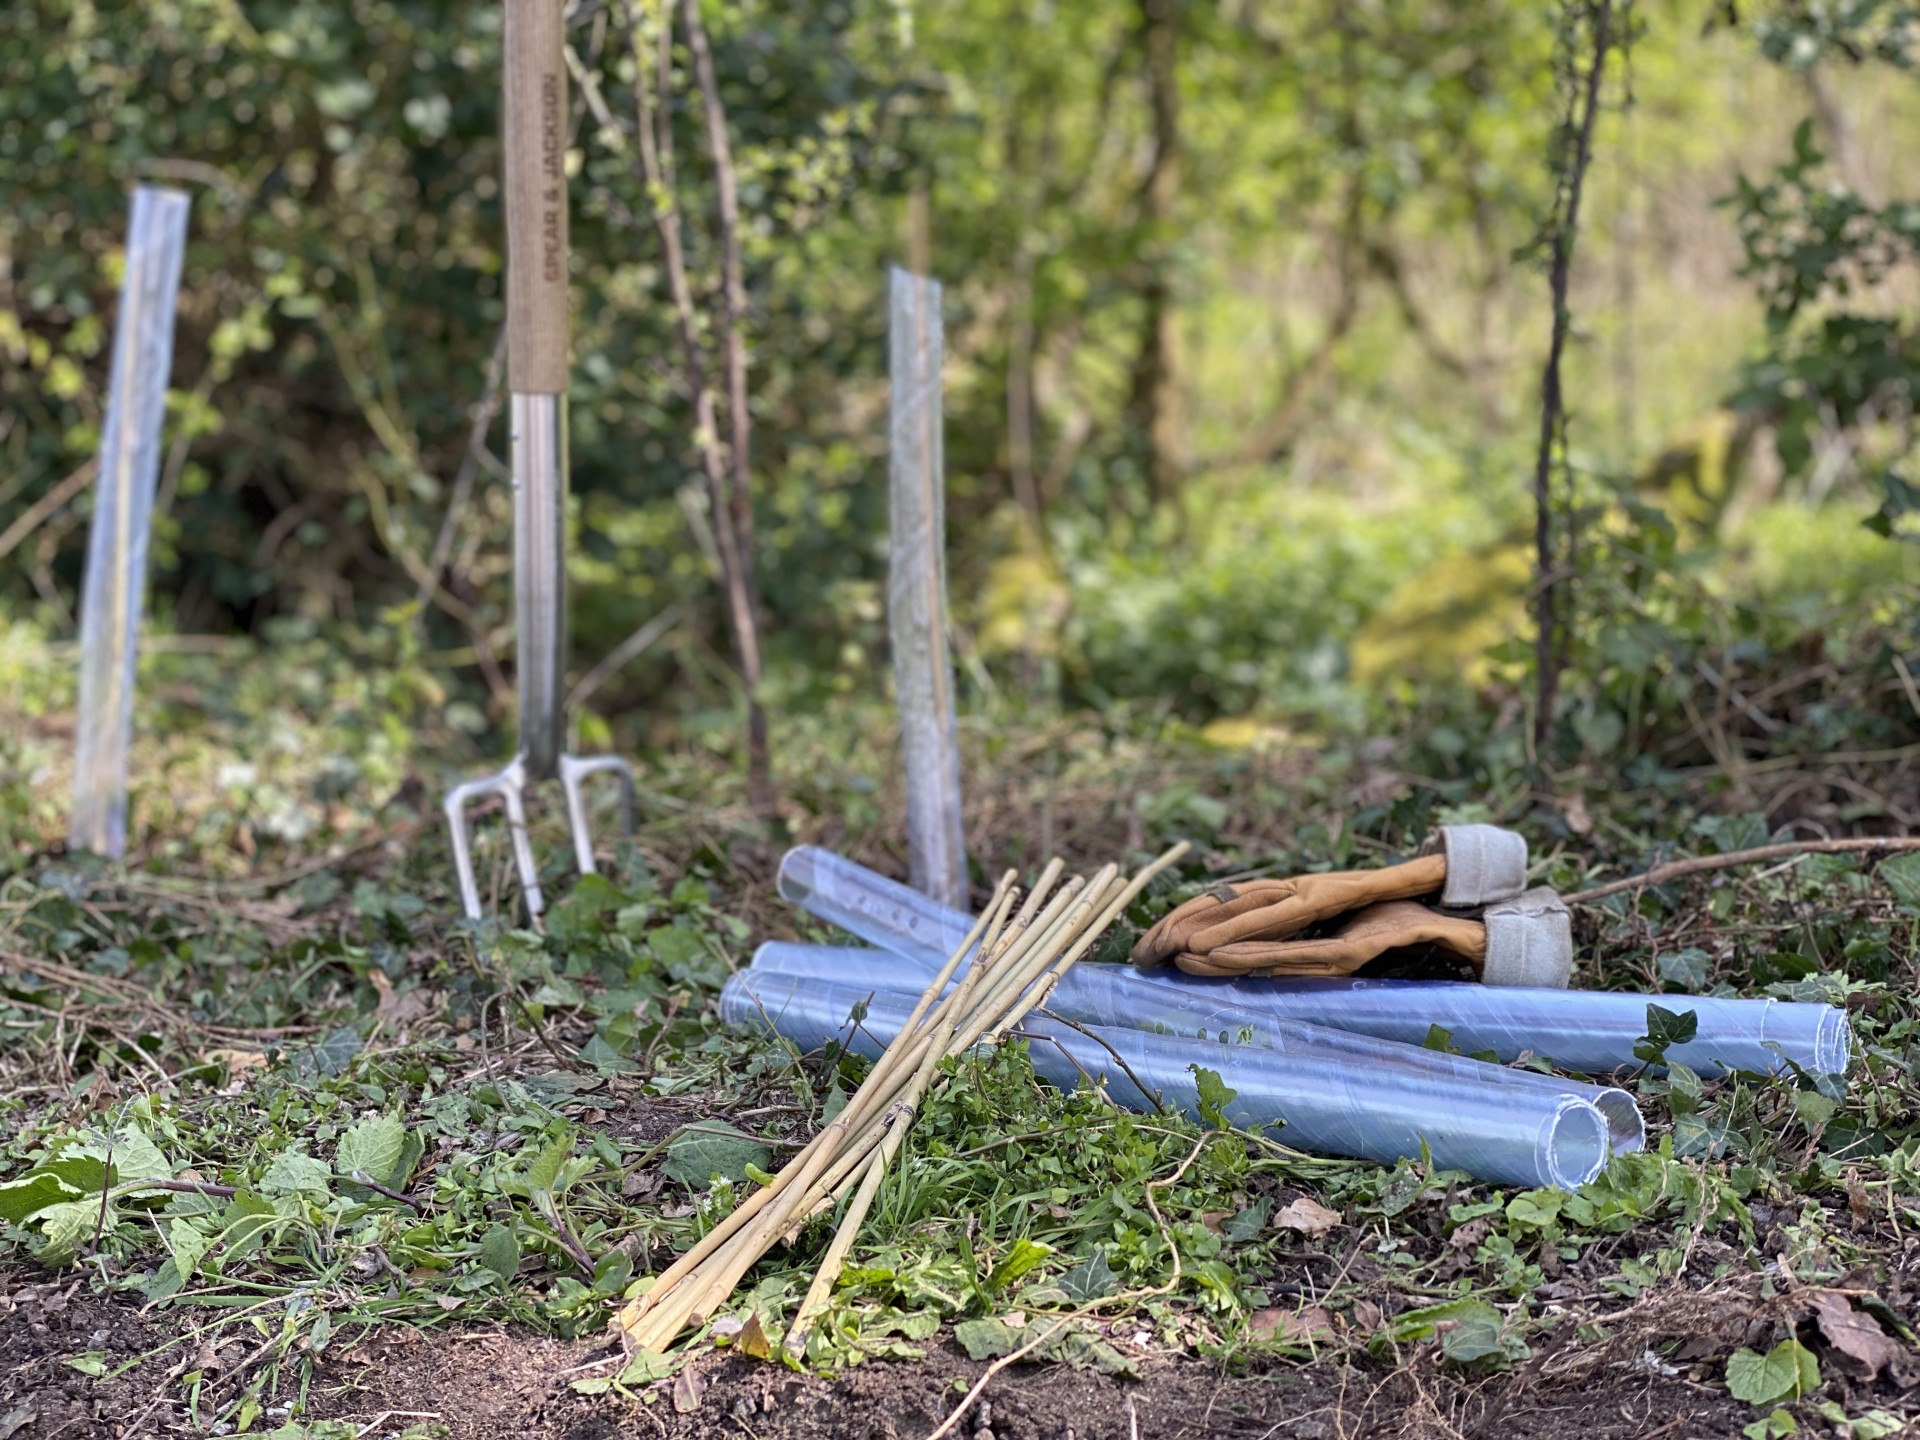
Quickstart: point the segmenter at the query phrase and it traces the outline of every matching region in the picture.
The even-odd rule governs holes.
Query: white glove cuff
[[[1516,899],[1490,907],[1484,915],[1488,950],[1481,978],[1486,985],[1566,989],[1573,969],[1570,912],[1554,891],[1543,887],[1527,891]]]
[[[1447,875],[1441,901],[1445,907],[1458,908],[1476,907],[1513,899],[1525,892],[1528,851],[1524,836],[1485,823],[1439,827],[1437,848],[1443,850],[1447,863]],[[1428,852],[1437,847],[1430,841]]]

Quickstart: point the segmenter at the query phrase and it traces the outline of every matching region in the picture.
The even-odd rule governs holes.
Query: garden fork
[[[567,303],[566,83],[562,0],[505,0],[503,32],[505,196],[507,224],[507,306],[519,730],[519,751],[504,769],[455,787],[444,800],[463,905],[469,919],[483,916],[466,815],[471,803],[497,794],[505,810],[512,854],[531,924],[539,927],[544,904],[526,821],[525,794],[530,784],[558,777],[564,791],[568,826],[579,872],[597,873],[583,784],[594,774],[612,774],[619,784],[621,825],[629,833],[634,826],[635,780],[628,762],[613,755],[577,757],[563,753],[566,649]]]

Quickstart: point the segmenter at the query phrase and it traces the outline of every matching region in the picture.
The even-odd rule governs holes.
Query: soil
[[[455,1440],[609,1440],[616,1436],[708,1440],[926,1440],[986,1367],[950,1346],[933,1346],[922,1361],[875,1361],[829,1380],[716,1353],[693,1366],[694,1381],[663,1382],[641,1396],[584,1397],[569,1389],[570,1378],[607,1371],[608,1347],[486,1329],[423,1331],[392,1325],[350,1343],[340,1336],[312,1370],[307,1415],[353,1422],[369,1440],[424,1422]],[[951,1434],[962,1440],[1169,1440],[1179,1437],[1454,1440],[1704,1440],[1738,1436],[1755,1415],[1710,1380],[1640,1371],[1557,1388],[1522,1370],[1479,1381],[1428,1368],[1286,1361],[1232,1374],[1203,1357],[1148,1357],[1136,1382],[1043,1365],[1003,1370]],[[84,1280],[0,1271],[0,1440],[76,1440],[198,1434],[179,1375],[190,1366],[245,1366],[245,1346],[189,1354],[179,1316],[144,1317],[132,1303],[90,1295]],[[225,1404],[241,1377],[210,1368],[201,1414]],[[108,1374],[96,1380],[67,1363],[84,1352],[104,1352]],[[297,1369],[284,1370],[281,1401],[298,1392]],[[271,1407],[254,1430],[271,1430],[280,1420]]]

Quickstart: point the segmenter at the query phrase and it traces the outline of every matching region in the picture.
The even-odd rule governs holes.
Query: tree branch
[[[698,0],[683,0],[682,11],[697,86],[702,96],[709,155],[715,174],[717,223],[722,267],[722,337],[729,432],[731,526],[735,545],[734,636],[745,690],[748,715],[748,793],[755,810],[766,816],[774,809],[765,716],[759,698],[762,670],[754,557],[747,361],[744,331],[747,304],[742,265],[737,185],[726,116]]]
[[[1570,324],[1568,291],[1582,189],[1591,158],[1593,134],[1611,36],[1612,0],[1600,0],[1592,6],[1592,60],[1583,81],[1584,100],[1571,101],[1561,136],[1573,139],[1573,152],[1558,191],[1547,237],[1551,250],[1549,281],[1553,308],[1549,350],[1543,378],[1540,436],[1534,477],[1536,564],[1539,575],[1550,575],[1557,566],[1552,487],[1555,451],[1564,448],[1565,415],[1560,366]],[[1536,603],[1537,712],[1535,719],[1535,745],[1538,752],[1550,732],[1560,673],[1567,661],[1565,633],[1559,615],[1560,586],[1552,582],[1541,587]],[[1572,507],[1568,506],[1567,549],[1571,556],[1574,541]]]
[[[1872,853],[1886,851],[1908,852],[1920,850],[1920,837],[1854,837],[1831,840],[1787,842],[1709,856],[1696,857],[1659,865],[1639,875],[1564,896],[1567,903],[1587,903],[1624,891],[1659,885],[1694,874],[1810,854]]]

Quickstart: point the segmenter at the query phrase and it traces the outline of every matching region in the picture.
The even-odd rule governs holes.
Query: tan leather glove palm
[[[1435,855],[1378,870],[1333,872],[1225,886],[1193,898],[1164,917],[1138,941],[1131,955],[1135,965],[1158,965],[1185,955],[1204,956],[1226,945],[1286,940],[1317,924],[1376,903],[1409,899],[1440,892],[1447,876],[1445,856]]]
[[[1189,973],[1214,976],[1342,976],[1393,950],[1430,945],[1465,960],[1486,983],[1564,987],[1571,973],[1571,936],[1568,912],[1550,890],[1523,892],[1527,853],[1522,837],[1488,826],[1443,827],[1430,846],[1439,852],[1378,870],[1334,872],[1224,886],[1194,898],[1164,917],[1136,943],[1132,958],[1136,965],[1153,966],[1172,961]],[[1411,900],[1428,896],[1450,906],[1485,907],[1484,918],[1439,913]],[[1348,916],[1331,934],[1301,939],[1305,931]]]

